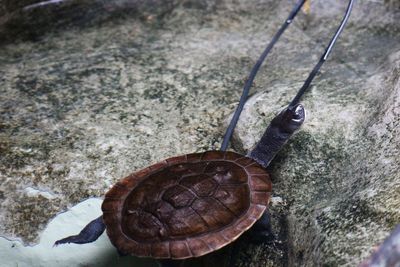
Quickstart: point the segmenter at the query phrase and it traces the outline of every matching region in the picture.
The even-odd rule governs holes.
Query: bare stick
[[[343,30],[350,16],[351,11],[354,3],[354,0],[350,0],[344,17],[343,18],[340,25],[335,34],[329,43],[328,46],[318,62],[313,69],[306,80],[303,85],[298,92],[289,105],[289,107],[292,107],[296,105],[300,100],[300,99],[305,92],[309,87],[312,81],[320,69],[323,64],[327,59],[332,50],[332,49],[336,42],[339,36]]]
[[[249,92],[252,85],[255,77],[260,67],[267,56],[272,49],[275,44],[286,29],[291,23],[301,8],[307,0],[299,0],[284,23],[280,28],[259,58],[255,65],[254,65],[244,86],[242,94],[237,108],[235,112],[225,133],[223,141],[221,147],[220,151],[225,151],[227,148],[232,135],[244,106],[245,103],[248,97]]]

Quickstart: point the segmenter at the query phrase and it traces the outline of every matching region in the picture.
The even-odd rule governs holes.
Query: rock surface
[[[0,95],[0,234],[10,240],[20,239],[25,243],[50,249],[51,239],[38,238],[52,217],[89,197],[100,197],[117,180],[133,171],[170,156],[219,148],[226,119],[235,107],[245,78],[261,51],[292,8],[286,1],[160,1],[118,0],[106,5],[101,1],[70,1],[62,4],[35,9],[24,13],[10,1],[8,8],[1,10]],[[399,149],[400,93],[400,15],[395,8],[386,6],[383,1],[358,1],[350,21],[328,61],[303,101],[308,111],[306,124],[278,156],[271,166],[274,184],[274,194],[271,208],[274,230],[281,240],[272,246],[245,246],[238,261],[238,266],[354,266],[369,254],[373,246],[381,241],[400,220]],[[342,16],[347,1],[321,1],[313,1],[310,15],[301,14],[279,42],[255,81],[254,92],[258,93],[249,100],[235,136],[234,149],[244,152],[253,145],[273,115],[290,100],[318,58]],[[98,266],[90,247],[81,246],[83,264]],[[22,248],[20,253],[8,253],[8,257],[21,266],[25,266]],[[46,266],[37,252],[31,252],[30,266]],[[1,239],[0,250],[17,242]],[[78,224],[83,225],[88,219],[84,216]],[[79,266],[75,261],[69,266]]]

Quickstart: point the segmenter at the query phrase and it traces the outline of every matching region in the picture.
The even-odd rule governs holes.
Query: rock
[[[52,254],[51,240],[39,238],[50,220],[74,205],[91,197],[101,197],[114,182],[128,174],[169,156],[218,148],[222,138],[224,122],[235,107],[246,76],[265,45],[286,17],[291,7],[284,1],[257,0],[251,1],[137,1],[133,0],[105,1],[71,1],[62,4],[33,9],[21,14],[21,8],[36,1],[22,1],[17,5],[10,2],[0,21],[0,195],[0,235],[10,240],[21,239],[21,244],[43,246]],[[274,182],[273,225],[282,240],[270,246],[247,246],[238,262],[240,266],[306,265],[310,264],[353,265],[368,254],[373,244],[380,242],[398,220],[398,185],[392,183],[398,172],[398,147],[397,130],[398,80],[399,14],[380,3],[360,1],[355,8],[348,26],[304,101],[309,113],[305,126],[275,160],[272,167]],[[282,38],[257,77],[254,90],[257,94],[249,101],[236,135],[235,148],[243,151],[251,146],[274,113],[287,103],[318,58],[342,16],[346,3],[334,1],[314,1],[309,16],[301,14]],[[82,252],[81,263],[96,265],[90,246],[77,246]],[[1,239],[0,251],[12,245],[11,241]],[[14,253],[14,264],[23,265],[25,260]],[[41,266],[40,258],[34,258],[33,266]]]

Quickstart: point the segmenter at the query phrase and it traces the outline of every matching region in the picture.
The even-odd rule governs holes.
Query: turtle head
[[[280,132],[291,135],[292,134],[300,128],[303,123],[305,119],[305,111],[304,107],[300,104],[295,104],[297,105],[287,107],[287,108],[282,111],[271,121],[271,125],[272,125],[280,129]]]

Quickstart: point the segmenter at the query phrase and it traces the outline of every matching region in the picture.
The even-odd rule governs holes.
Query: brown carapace
[[[133,255],[157,258],[182,259],[201,256],[224,246],[235,240],[258,220],[266,209],[268,204],[272,185],[268,174],[265,169],[254,160],[245,156],[233,152],[215,151],[210,151],[202,153],[192,154],[171,158],[132,174],[118,182],[106,195],[102,206],[104,222],[106,226],[108,236],[113,244],[120,252]]]

